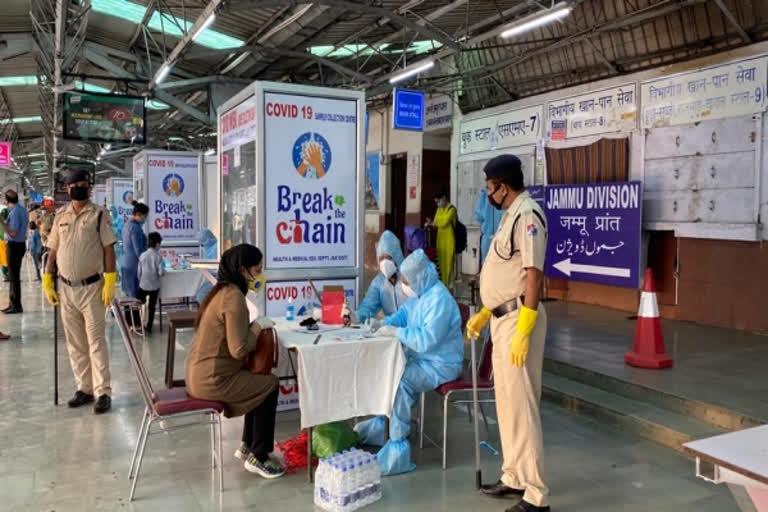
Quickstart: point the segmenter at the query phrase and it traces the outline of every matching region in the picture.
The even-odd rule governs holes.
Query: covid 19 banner
[[[183,156],[156,154],[149,154],[147,158],[147,166],[146,170],[148,184],[147,191],[149,214],[147,225],[149,232],[156,231],[166,240],[190,240],[196,238],[199,230],[198,181],[198,172],[199,160],[197,156]]]
[[[124,224],[131,219],[133,207],[132,203],[134,199],[133,187],[133,183],[131,179],[115,179],[108,180],[108,189],[111,184],[111,194],[108,194],[108,201],[112,201],[110,205],[116,209],[118,217],[123,219]]]
[[[265,169],[266,179],[266,251],[268,268],[287,268],[352,267],[356,266],[357,150],[357,103],[351,100],[278,93],[265,93],[264,104]]]

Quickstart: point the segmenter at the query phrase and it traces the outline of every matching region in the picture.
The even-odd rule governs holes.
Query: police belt
[[[86,278],[82,280],[71,281],[67,279],[62,276],[60,276],[61,281],[71,287],[86,286],[97,282],[101,280],[101,275],[97,273]]]
[[[516,311],[518,308],[518,298],[516,298],[501,304],[495,308],[491,312],[495,318],[501,318],[512,312]],[[524,303],[525,297],[521,295],[519,299],[521,303]]]

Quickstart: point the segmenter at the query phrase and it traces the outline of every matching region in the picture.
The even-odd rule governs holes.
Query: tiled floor
[[[674,368],[659,371],[634,368],[624,364],[624,352],[631,350],[636,321],[628,318],[626,313],[599,307],[558,301],[546,303],[550,321],[547,338],[546,356],[618,378],[677,395],[723,406],[768,422],[768,379],[766,372],[768,357],[768,336],[678,321],[661,321],[667,351],[674,359]]]
[[[24,315],[0,316],[0,329],[15,336],[0,346],[0,511],[57,511],[142,510],[163,512],[225,510],[312,510],[312,490],[303,473],[268,482],[247,473],[231,455],[239,439],[241,419],[225,422],[225,493],[220,497],[209,468],[208,433],[204,428],[191,428],[151,438],[135,502],[127,504],[128,485],[127,470],[137,434],[142,407],[139,393],[116,331],[109,325],[115,408],[108,414],[94,417],[89,408],[74,410],[52,404],[53,345],[51,309],[43,305],[38,282],[24,281]],[[605,427],[596,422],[545,404],[543,408],[547,466],[553,511],[677,511],[718,512],[739,510],[727,489],[694,479],[692,462],[671,451]],[[475,492],[470,424],[464,411],[451,409],[449,469],[441,471],[439,453],[435,448],[415,449],[417,471],[384,479],[384,499],[370,510],[466,511],[502,511],[508,503],[486,499]],[[162,381],[165,333],[157,332],[141,349],[156,385]],[[62,404],[74,391],[62,334],[59,362]],[[297,434],[299,416],[294,412],[279,415],[278,439]],[[483,452],[484,480],[496,480],[500,463],[499,457]],[[432,397],[427,429],[439,430],[438,401]],[[492,421],[489,443],[500,446]],[[0,306],[4,305],[8,285],[0,285]],[[182,371],[184,354],[177,353],[177,370]],[[566,328],[562,320],[555,320],[558,331]]]

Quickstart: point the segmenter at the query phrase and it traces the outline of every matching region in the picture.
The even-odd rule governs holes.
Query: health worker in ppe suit
[[[401,378],[389,422],[389,439],[377,455],[382,474],[389,475],[412,471],[416,466],[411,462],[409,441],[411,413],[420,393],[433,390],[442,384],[456,379],[461,374],[464,355],[460,312],[454,298],[439,278],[435,267],[423,251],[419,249],[406,258],[401,267],[401,276],[406,294],[412,297],[396,313],[385,318],[376,333],[380,335],[397,337],[405,349],[406,365]],[[355,428],[363,444],[382,445],[386,437],[384,417],[377,417],[358,424]]]
[[[404,293],[398,274],[398,268],[404,260],[400,242],[396,236],[390,231],[384,231],[381,236],[376,246],[376,254],[380,271],[372,281],[364,298],[357,311],[351,311],[346,304],[342,314],[345,318],[349,318],[349,323],[363,323],[374,318],[382,311],[385,316],[394,314],[397,310],[408,298]]]
[[[218,260],[218,256],[217,239],[210,229],[206,228],[202,228],[197,237],[197,242],[201,245],[203,258],[207,260]]]

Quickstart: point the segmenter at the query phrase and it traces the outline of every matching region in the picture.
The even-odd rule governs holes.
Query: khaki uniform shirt
[[[512,203],[502,218],[482,267],[480,278],[480,294],[483,305],[491,310],[524,294],[526,275],[525,269],[533,267],[543,271],[547,244],[547,233],[545,223],[545,214],[539,205],[524,191]],[[513,225],[519,216],[513,235]],[[514,248],[511,246],[514,239]]]
[[[71,281],[79,281],[104,271],[104,247],[114,244],[117,240],[112,228],[109,212],[89,201],[77,215],[72,203],[59,209],[56,214],[51,232],[47,241],[47,247],[57,251],[56,260],[60,275]],[[100,211],[102,212],[100,229],[97,225]]]

